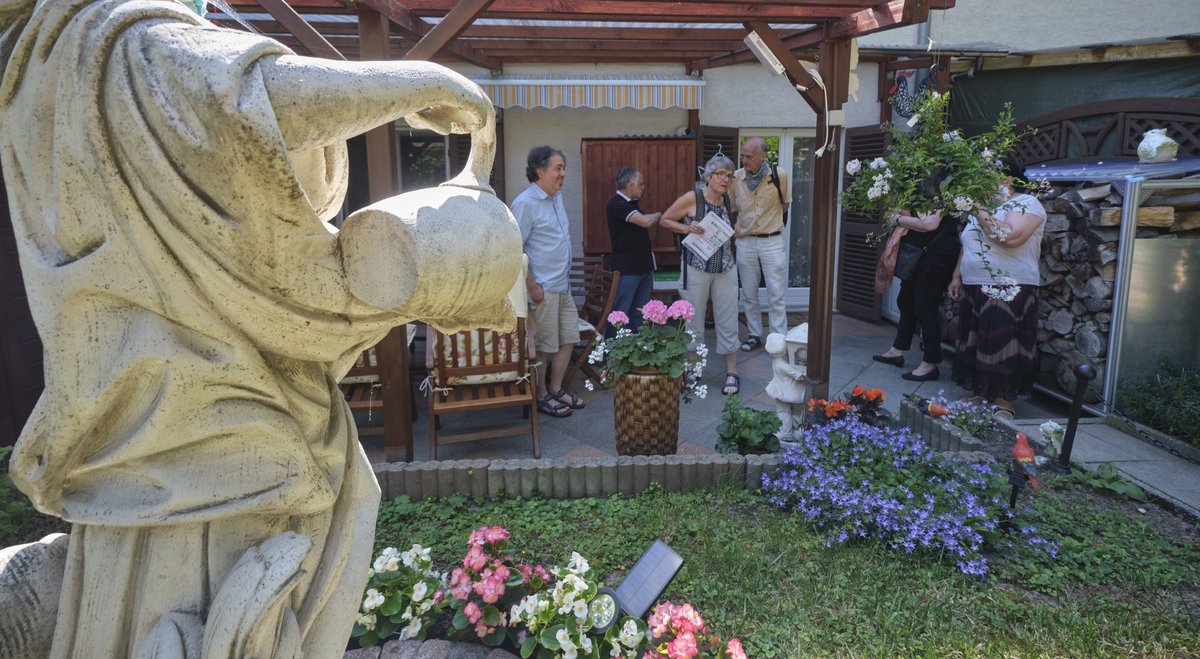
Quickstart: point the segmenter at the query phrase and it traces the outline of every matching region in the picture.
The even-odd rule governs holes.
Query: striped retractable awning
[[[475,80],[499,108],[559,108],[603,108],[666,109],[670,108],[701,109],[704,79],[682,75],[652,75],[630,76],[594,75],[570,75],[554,76],[532,75],[508,75]]]

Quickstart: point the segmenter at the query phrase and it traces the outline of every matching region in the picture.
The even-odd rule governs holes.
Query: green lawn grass
[[[1032,549],[989,555],[992,572],[987,581],[968,577],[937,555],[905,555],[871,542],[826,547],[821,534],[752,493],[731,490],[683,494],[651,490],[636,497],[563,501],[533,500],[472,501],[462,497],[413,503],[403,498],[382,505],[375,544],[407,549],[413,542],[432,547],[438,569],[449,568],[464,555],[468,532],[486,523],[506,526],[516,556],[552,565],[565,564],[572,550],[582,553],[609,585],[615,585],[654,539],[662,539],[685,558],[684,567],[663,596],[693,603],[718,635],[741,637],[751,657],[860,656],[1200,656],[1200,620],[1196,619],[1200,584],[1200,547],[1192,540],[1165,539],[1137,520],[1109,508],[1080,503],[1081,486],[1063,478],[1046,486],[1023,515],[1045,536],[1062,544],[1058,559]]]

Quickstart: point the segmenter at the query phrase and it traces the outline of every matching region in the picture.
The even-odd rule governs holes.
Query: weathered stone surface
[[[68,535],[59,533],[49,535],[34,543],[13,546],[0,550],[0,657],[7,659],[41,659],[50,655],[68,548]]]
[[[1074,317],[1068,310],[1059,309],[1050,314],[1046,322],[1046,327],[1059,334],[1065,334],[1071,331],[1074,325]]]
[[[344,655],[344,659],[380,659],[383,647],[376,646],[375,647],[363,648],[347,651]]]
[[[336,384],[358,352],[407,319],[424,318],[440,329],[511,325],[513,314],[506,295],[520,273],[521,238],[512,215],[486,185],[495,151],[494,109],[479,87],[445,67],[423,62],[340,62],[296,56],[269,38],[215,29],[178,3],[164,0],[115,0],[94,3],[28,2],[3,12],[5,68],[5,116],[21,119],[0,124],[5,173],[25,286],[45,349],[46,388],[11,457],[11,478],[41,511],[71,519],[77,544],[62,580],[74,596],[63,600],[55,623],[74,632],[58,636],[53,656],[171,656],[182,642],[207,658],[258,656],[334,657],[342,654],[365,583],[379,490]],[[448,185],[399,195],[352,214],[338,231],[327,222],[341,209],[348,179],[345,139],[402,117],[412,126],[441,132],[474,132],[470,165]]]

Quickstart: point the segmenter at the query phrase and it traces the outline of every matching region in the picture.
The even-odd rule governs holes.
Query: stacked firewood
[[[1113,184],[1082,183],[1056,187],[1042,200],[1048,214],[1042,246],[1041,271],[1042,284],[1039,317],[1040,384],[1070,396],[1075,390],[1074,367],[1081,363],[1090,363],[1099,375],[1089,388],[1088,402],[1096,402],[1103,387],[1103,376],[1108,353],[1123,196]],[[1145,200],[1138,209],[1137,238],[1181,237],[1200,235],[1200,192],[1177,192],[1159,191]],[[948,342],[952,342],[957,328],[957,305],[947,303],[944,307]]]

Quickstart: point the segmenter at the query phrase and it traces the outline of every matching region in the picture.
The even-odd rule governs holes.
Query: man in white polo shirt
[[[741,284],[748,335],[740,350],[750,352],[763,345],[762,314],[758,299],[760,275],[766,286],[770,333],[787,334],[785,297],[787,282],[787,261],[783,235],[790,194],[786,171],[768,162],[762,138],[753,137],[747,140],[741,149],[742,167],[735,172],[730,188],[734,208],[738,213],[736,258]]]
[[[550,363],[548,379],[545,366],[540,366],[537,381],[538,406],[540,411],[551,416],[564,417],[586,406],[576,393],[565,391],[563,380],[575,345],[579,340],[578,321],[579,313],[570,291],[569,274],[571,259],[571,242],[568,219],[563,202],[561,190],[565,176],[565,158],[561,151],[548,146],[531,148],[527,160],[527,175],[530,185],[513,201],[511,208],[521,230],[524,253],[528,256],[529,266],[526,283],[532,310],[531,317],[535,326],[538,360],[543,364]]]

